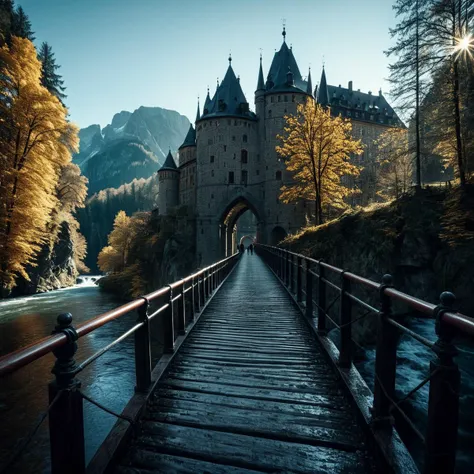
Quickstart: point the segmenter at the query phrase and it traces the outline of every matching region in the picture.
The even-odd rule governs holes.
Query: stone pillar
[[[227,229],[227,225],[223,224],[221,224],[219,228],[220,253],[220,257],[218,258],[222,259],[226,257],[227,256],[226,247]]]

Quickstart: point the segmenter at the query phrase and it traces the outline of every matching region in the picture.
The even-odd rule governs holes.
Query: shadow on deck
[[[122,474],[161,472],[200,472],[219,473],[246,472],[361,473],[376,472],[375,462],[353,408],[337,376],[330,366],[310,327],[271,271],[257,255],[244,255],[236,268],[213,298],[158,382],[140,421],[140,428],[127,448],[111,471]]]

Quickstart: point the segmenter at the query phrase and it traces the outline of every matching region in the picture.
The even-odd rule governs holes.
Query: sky
[[[275,51],[280,49],[282,41],[282,23],[286,23],[286,42],[290,44],[303,77],[307,75],[310,66],[314,86],[318,83],[324,62],[328,84],[346,86],[351,79],[354,89],[388,92],[388,60],[383,52],[392,44],[388,29],[396,23],[390,0],[114,0],[16,0],[29,15],[38,46],[45,40],[52,46],[66,86],[67,99],[71,120],[83,128],[92,124],[104,126],[110,122],[114,114],[124,110],[132,111],[141,106],[157,106],[177,111],[194,121],[198,95],[203,105],[208,85],[212,94],[215,90],[217,78],[223,79],[228,66],[228,55],[232,53],[232,65],[236,74],[240,75],[242,88],[252,109],[258,76],[259,56],[262,52],[265,79]]]

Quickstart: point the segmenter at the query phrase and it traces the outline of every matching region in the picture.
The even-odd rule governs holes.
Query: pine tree
[[[312,100],[307,100],[306,104],[299,104],[296,115],[286,116],[285,134],[277,137],[281,140],[281,146],[276,147],[277,154],[286,160],[286,169],[293,173],[293,183],[286,185],[281,188],[280,200],[285,203],[303,200],[312,200],[315,204],[315,225],[323,224],[323,206],[327,205],[337,209],[343,209],[347,207],[345,199],[355,191],[343,184],[343,176],[358,176],[359,168],[350,162],[351,155],[359,155],[362,151],[361,140],[354,140],[351,135],[352,127],[351,121],[340,117],[332,117],[329,109],[326,110]]]
[[[44,242],[48,242],[48,235],[44,233],[51,218],[52,211],[58,204],[56,189],[61,171],[71,160],[71,153],[77,150],[77,128],[67,121],[67,111],[57,98],[48,92],[40,83],[41,65],[37,58],[35,48],[29,40],[13,36],[11,42],[11,47],[4,45],[0,50],[0,60],[4,65],[0,79],[0,89],[8,100],[6,108],[0,100],[0,120],[3,124],[4,133],[0,135],[0,222],[0,291],[6,294],[12,287],[18,274],[28,279],[25,269],[28,265],[34,265],[36,256]]]
[[[9,39],[11,30],[11,26],[14,13],[14,9],[13,0],[0,0],[0,47]]]
[[[43,42],[37,57],[42,62],[42,72],[41,81],[44,87],[46,87],[50,93],[55,95],[62,103],[67,96],[64,93],[66,87],[63,86],[64,82],[59,74],[55,72],[61,67],[55,63],[56,61],[50,45],[46,42]]]
[[[389,66],[390,74],[391,92],[400,109],[407,114],[409,120],[415,119],[415,143],[414,150],[415,156],[416,186],[421,188],[421,126],[420,107],[424,96],[427,92],[429,77],[429,73],[432,69],[434,60],[428,34],[428,20],[430,12],[430,0],[396,0],[393,7],[399,22],[390,32],[391,36],[396,39],[396,44],[385,53],[389,57],[396,56],[396,61]]]
[[[16,10],[13,15],[12,22],[11,34],[15,36],[27,39],[33,42],[35,40],[34,33],[32,30],[31,23],[28,17],[20,5]]]

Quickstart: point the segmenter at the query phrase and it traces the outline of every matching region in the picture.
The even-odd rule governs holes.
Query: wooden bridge
[[[454,473],[455,463],[460,375],[453,358],[456,352],[452,341],[458,331],[474,336],[474,320],[452,310],[453,294],[443,293],[441,305],[434,306],[393,289],[388,274],[380,284],[320,262],[284,250],[260,245],[257,255],[234,255],[157,291],[100,316],[75,329],[70,314],[59,315],[55,335],[0,359],[0,378],[53,351],[57,358],[53,371],[57,378],[49,385],[50,401],[49,409],[52,473],[89,473],[148,474],[154,472],[248,473],[261,472],[334,473],[417,473],[419,469],[396,430],[399,423],[409,426],[422,439],[426,454],[420,463],[424,473]],[[135,335],[136,391],[111,432],[87,468],[84,451],[83,398],[110,412],[81,392],[78,374],[112,347],[131,335]],[[401,331],[432,348],[435,354],[429,377],[407,394],[407,398],[426,383],[430,383],[427,433],[420,433],[395,398],[397,334]],[[352,363],[354,344],[352,326],[371,315],[377,319],[377,346],[374,396]],[[138,310],[137,323],[123,335],[78,365],[74,358],[79,338],[132,310]],[[437,318],[438,341],[429,341],[404,327],[392,314],[392,302],[404,303],[420,316]],[[166,352],[152,371],[150,339],[151,326],[161,317]],[[327,335],[328,326],[338,328],[337,345]],[[354,287],[364,289],[364,299]]]

